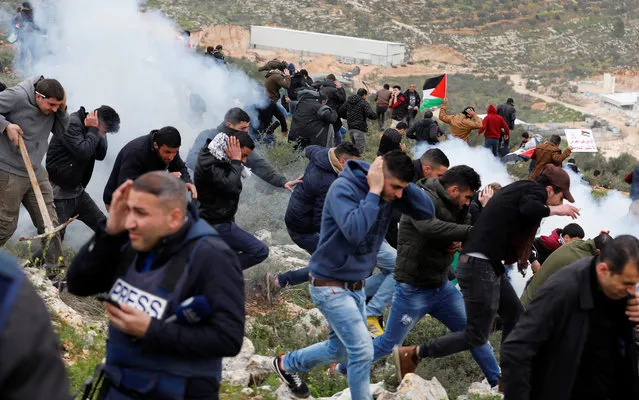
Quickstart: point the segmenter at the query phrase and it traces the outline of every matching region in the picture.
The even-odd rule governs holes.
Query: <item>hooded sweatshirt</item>
[[[34,169],[37,175],[41,167],[42,161],[48,149],[48,139],[51,132],[55,135],[63,135],[67,130],[69,123],[69,115],[66,109],[59,108],[57,112],[47,116],[40,111],[35,100],[35,84],[42,76],[29,78],[17,85],[0,92],[0,143],[0,170],[24,177],[28,176],[20,151],[6,134],[6,128],[11,123],[19,125],[24,132],[23,139]]]
[[[320,232],[322,213],[327,193],[331,185],[337,178],[342,168],[337,160],[331,162],[331,156],[334,156],[335,149],[330,149],[316,145],[312,145],[305,148],[305,155],[309,159],[309,163],[304,172],[302,182],[296,186],[290,198],[285,216],[285,221],[287,229],[294,232],[303,234]]]
[[[479,135],[485,132],[485,139],[501,139],[501,129],[503,129],[505,135],[510,135],[510,130],[504,118],[497,114],[497,108],[492,104],[488,106],[487,113],[486,117],[482,120],[482,128],[478,132]]]
[[[371,119],[373,120],[377,119],[377,115],[368,102],[359,95],[355,94],[348,97],[347,101],[341,106],[339,111],[340,117],[347,119],[347,124],[349,129],[356,129],[364,132],[368,132],[368,126],[367,119]]]
[[[432,202],[424,192],[411,183],[403,192],[402,197],[390,203],[386,202],[377,195],[369,192],[367,177],[369,164],[363,161],[349,160],[341,174],[329,189],[324,205],[321,222],[320,238],[317,250],[312,254],[309,266],[312,276],[319,279],[349,282],[360,281],[369,276],[377,261],[377,254],[390,223],[392,211],[394,206],[417,221],[432,218],[434,214],[434,207]]]

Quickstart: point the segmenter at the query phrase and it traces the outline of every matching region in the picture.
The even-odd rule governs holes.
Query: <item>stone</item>
[[[276,246],[270,246],[269,251],[269,258],[267,259],[269,263],[277,266],[277,272],[285,272],[291,270],[307,267],[310,257],[306,251],[295,245],[278,245]]]
[[[346,389],[337,393],[330,397],[319,398],[318,400],[351,400],[350,389]],[[385,387],[383,382],[378,382],[370,385],[370,390],[373,397],[379,399],[380,395],[386,392]]]
[[[222,368],[222,380],[234,386],[247,386],[254,382],[258,382],[271,373],[270,366],[271,358],[266,356],[256,355],[254,346],[248,338],[244,338],[243,346],[239,354],[235,357],[223,359]]]
[[[328,323],[318,308],[314,308],[303,313],[298,317],[298,321],[294,326],[297,335],[304,336],[313,337],[315,338],[327,334],[328,330]]]
[[[426,400],[449,400],[446,391],[435,377],[431,380],[426,380],[415,374],[409,373],[403,379],[398,388],[396,393],[384,393],[376,400],[411,400],[415,399]]]
[[[267,245],[269,246],[273,244],[273,239],[272,234],[270,231],[266,230],[259,230],[255,232],[255,237],[259,240],[263,242]]]
[[[29,267],[23,268],[25,274],[32,284],[49,309],[51,313],[55,314],[62,320],[80,332],[84,335],[84,330],[85,322],[79,313],[65,303],[60,297],[59,290],[53,286],[51,281],[45,275],[44,269]],[[92,342],[93,338],[88,339]]]
[[[499,398],[503,398],[503,394],[494,391],[486,381],[482,382],[475,382],[471,384],[468,390],[467,398],[471,397],[480,399],[486,397],[492,399]]]
[[[254,392],[254,390],[250,388],[246,387],[241,390],[242,395],[243,394],[248,395],[252,395]]]

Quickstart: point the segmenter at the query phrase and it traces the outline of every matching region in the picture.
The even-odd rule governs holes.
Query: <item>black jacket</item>
[[[546,204],[548,194],[542,185],[528,180],[521,180],[506,186],[491,199],[481,213],[473,229],[464,244],[463,253],[467,254],[475,252],[484,254],[492,261],[497,273],[503,273],[504,268],[497,265],[503,260],[509,263],[515,263],[521,258],[526,250],[525,242],[529,240],[531,244],[539,224],[542,218],[549,216],[550,210]],[[529,251],[525,256],[528,257]]]
[[[46,165],[50,180],[57,185],[66,189],[73,189],[80,185],[85,188],[90,180],[94,168],[95,160],[104,160],[107,152],[107,141],[105,137],[99,137],[97,127],[85,128],[84,121],[87,115],[83,106],[77,112],[70,114],[70,120],[69,127],[63,135],[52,135],[47,152]]]
[[[318,146],[310,146],[305,148],[305,155],[309,159],[309,163],[305,170],[302,182],[296,186],[290,198],[285,215],[285,221],[287,229],[294,232],[303,234],[310,233],[319,233],[320,231],[322,212],[327,193],[330,186],[337,178],[338,174],[333,167],[330,161],[329,154],[330,149]]]
[[[287,178],[277,172],[260,153],[259,149],[255,149],[248,157],[245,165],[257,176],[271,185],[282,188],[287,181]],[[196,137],[192,147],[189,151],[186,162],[188,168],[194,171],[200,151],[208,139],[213,139],[219,133],[224,133],[230,136],[236,135],[238,131],[236,131],[222,123],[216,128],[203,131]]]
[[[559,400],[570,399],[574,384],[580,365],[579,361],[589,334],[589,330],[595,304],[592,285],[598,285],[593,270],[596,258],[590,257],[579,260],[555,273],[541,287],[527,309],[520,317],[517,325],[502,345],[501,359],[505,398],[511,400]],[[633,379],[623,385],[627,392],[623,399],[639,399],[639,379],[637,371],[637,351],[632,338],[634,325],[628,320],[627,328],[624,333],[623,344],[630,358],[627,367],[631,369]]]
[[[291,122],[291,128],[289,135],[293,138],[308,138],[311,144],[326,147],[328,142],[331,125],[336,122],[338,116],[336,111],[327,105],[322,105],[319,101],[319,95],[316,91],[305,90],[298,93],[299,100],[296,111]]]
[[[298,100],[298,93],[299,91],[312,88],[311,86],[313,83],[313,79],[309,77],[305,77],[299,72],[291,77],[291,84],[289,89],[287,89],[287,93],[289,98],[294,101]]]
[[[20,400],[24,399],[43,400],[70,400],[69,384],[57,337],[51,325],[51,317],[47,308],[27,278],[13,260],[6,256],[0,254],[0,280],[4,283],[13,282],[16,291],[8,309],[0,308],[0,352],[1,356],[0,369],[0,397],[4,400]],[[0,307],[9,305],[7,296],[11,293],[4,284],[0,293]]]
[[[169,323],[153,318],[145,336],[141,340],[144,351],[194,359],[232,357],[238,354],[242,346],[245,318],[245,308],[244,287],[241,269],[236,253],[218,236],[208,236],[203,238],[197,247],[192,248],[193,254],[190,258],[188,271],[178,303],[194,296],[205,296],[211,305],[213,314],[210,318],[196,325],[188,325]],[[124,273],[121,265],[130,246],[127,232],[117,235],[110,235],[104,232],[104,224],[92,239],[83,246],[74,259],[68,270],[67,277],[69,292],[79,296],[88,296],[109,291],[118,277]],[[189,204],[189,215],[183,227],[175,234],[163,238],[153,251],[158,255],[152,264],[151,269],[157,268],[165,264],[182,250],[191,248],[186,243],[191,228],[197,219],[197,212]],[[198,390],[195,386],[195,378],[191,382],[187,382],[187,391],[195,395]],[[145,257],[138,257],[136,268],[140,268]],[[207,390],[207,395],[214,395]],[[209,389],[208,385],[201,385]]]
[[[400,121],[406,117],[408,113],[408,109],[407,100],[404,94],[400,93],[397,97],[397,103],[399,103],[395,107],[391,107],[392,111],[391,112],[391,117],[393,120]],[[392,103],[389,107],[393,105]],[[391,100],[392,102],[392,97]]]
[[[212,225],[233,221],[238,208],[239,200],[242,189],[242,183],[241,176],[243,168],[242,162],[236,160],[226,161],[215,158],[208,149],[209,139],[205,146],[200,150],[194,174],[195,183],[198,193],[199,211],[200,217]]]
[[[415,106],[420,107],[421,105],[421,98],[417,90],[414,93],[415,98],[415,102],[413,106],[414,108]],[[407,90],[403,93],[406,99],[406,104],[407,110],[410,105],[410,94],[409,90]],[[413,110],[411,111],[416,114],[419,111]]]
[[[467,209],[460,210],[453,202],[438,178],[420,180],[417,185],[425,191],[432,201],[435,207],[435,217],[429,220],[416,221],[406,215],[402,216],[399,229],[397,261],[395,271],[395,279],[400,282],[404,282],[417,287],[438,288],[448,280],[448,272],[454,256],[448,250],[450,245],[456,241],[463,241],[471,230],[470,219]]]
[[[323,95],[327,97],[327,106],[331,107],[333,110],[338,111],[340,106],[346,101],[346,93],[344,88],[337,88],[334,82],[330,81],[322,81],[314,83],[313,87],[319,88],[319,92]]]
[[[506,122],[510,130],[515,129],[516,111],[514,105],[509,103],[502,103],[497,108],[497,114],[503,117]]]
[[[378,116],[369,103],[360,96],[356,94],[350,96],[344,104],[339,108],[339,116],[347,120],[348,129],[356,129],[364,132],[368,132],[368,126],[367,119],[376,120]]]
[[[430,118],[426,119],[423,119],[414,124],[408,129],[406,133],[406,137],[414,139],[418,142],[425,141],[429,144],[434,145],[439,143],[438,135],[440,132],[437,122],[434,121]]]
[[[103,200],[105,204],[110,204],[113,193],[118,187],[128,179],[135,179],[147,172],[159,170],[166,170],[170,172],[180,172],[182,180],[188,183],[192,183],[187,167],[178,153],[168,167],[159,156],[153,146],[153,141],[154,131],[148,134],[134,139],[125,145],[120,151],[117,156],[110,176],[104,189]]]

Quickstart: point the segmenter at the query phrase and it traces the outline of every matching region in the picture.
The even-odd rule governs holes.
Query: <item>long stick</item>
[[[44,222],[45,230],[46,234],[54,233],[54,227],[46,206],[46,203],[43,196],[29,156],[22,137],[18,135],[19,148],[29,176],[32,187],[34,191],[40,212]]]

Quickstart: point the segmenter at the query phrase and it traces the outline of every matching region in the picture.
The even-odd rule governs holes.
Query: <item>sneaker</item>
[[[417,350],[417,346],[404,347],[394,346],[392,351],[393,359],[397,369],[397,378],[401,381],[407,373],[414,373],[418,365],[419,361]]]
[[[384,331],[378,319],[378,317],[374,316],[370,316],[368,317],[367,318],[367,325],[369,332],[373,338],[380,336],[384,333]]]
[[[300,376],[296,373],[289,373],[280,368],[281,359],[283,355],[281,355],[274,358],[271,364],[272,370],[277,374],[281,381],[286,384],[293,395],[298,398],[305,398],[310,397],[311,393],[309,389]]]
[[[326,374],[327,377],[332,377],[340,375],[346,375],[346,372],[342,370],[342,365],[339,363],[334,363],[327,369]]]
[[[278,273],[266,272],[265,276],[266,288],[267,299],[269,303],[271,303],[276,294],[279,292],[280,288],[273,283],[276,281],[278,277]]]

